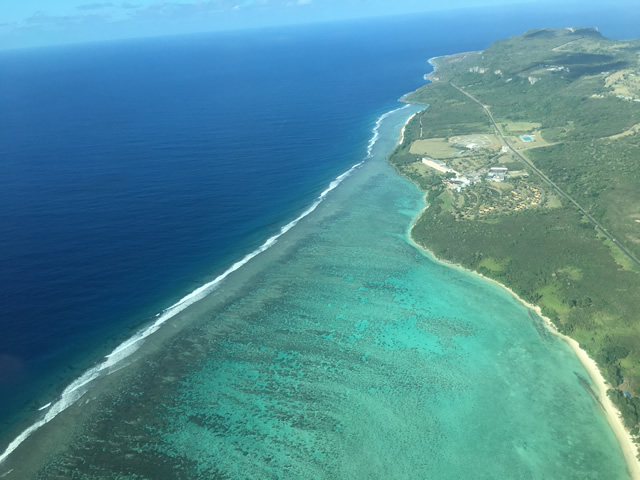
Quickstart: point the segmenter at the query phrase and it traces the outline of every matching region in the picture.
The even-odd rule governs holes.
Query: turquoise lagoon
[[[318,208],[277,240],[276,244],[227,277],[214,292],[171,319],[130,358],[130,365],[100,379],[78,402],[26,440],[3,467],[14,469],[7,478],[81,478],[430,479],[628,479],[622,452],[599,407],[585,387],[589,377],[566,344],[545,329],[541,320],[498,286],[469,273],[437,262],[409,242],[409,225],[424,206],[423,194],[386,164],[385,158],[396,143],[400,127],[418,107],[412,106],[393,113],[383,121],[370,158],[327,195]]]

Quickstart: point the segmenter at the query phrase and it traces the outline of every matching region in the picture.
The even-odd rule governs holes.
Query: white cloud
[[[79,10],[96,10],[103,9],[109,7],[113,7],[113,3],[109,2],[104,2],[106,3],[93,3],[81,5],[75,7]]]

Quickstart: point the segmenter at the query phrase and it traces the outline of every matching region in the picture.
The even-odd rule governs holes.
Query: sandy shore
[[[400,137],[398,142],[397,145],[402,145],[404,141],[405,130],[407,125],[412,118],[415,117],[416,113],[414,113],[414,114],[410,116],[404,124],[400,132]]]
[[[625,427],[620,412],[607,395],[608,384],[602,375],[596,363],[579,345],[577,341],[559,332],[550,319],[542,314],[540,307],[529,303],[524,300],[508,287],[495,280],[456,264],[437,258],[431,251],[415,242],[410,233],[416,221],[426,211],[427,206],[420,213],[411,225],[408,236],[412,244],[422,250],[439,263],[477,275],[499,286],[509,292],[519,302],[528,308],[536,312],[543,320],[549,331],[561,338],[568,344],[590,376],[597,389],[597,394],[608,422],[617,438],[626,461],[628,470],[633,480],[640,480],[640,461],[638,457],[638,448],[629,432]]]
[[[508,291],[512,295],[522,304],[528,308],[534,310],[543,320],[546,326],[551,332],[564,340],[571,348],[591,378],[597,389],[597,394],[608,422],[617,438],[624,455],[632,479],[640,480],[640,462],[637,457],[638,449],[627,429],[624,426],[621,414],[606,393],[609,387],[601,373],[596,363],[579,345],[577,341],[559,332],[550,319],[543,315],[539,306],[530,304],[521,298],[508,287],[479,273],[463,269],[476,274]]]

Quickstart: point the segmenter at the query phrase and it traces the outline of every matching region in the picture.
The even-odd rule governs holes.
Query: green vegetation
[[[486,50],[436,59],[437,70],[429,76],[434,82],[404,97],[407,102],[428,104],[428,108],[414,117],[405,129],[405,141],[391,154],[389,162],[426,192],[429,207],[418,219],[411,233],[416,241],[441,258],[475,270],[512,288],[521,297],[540,306],[561,332],[573,337],[595,359],[612,388],[609,394],[623,414],[626,425],[637,429],[640,417],[640,268],[593,226],[570,202],[559,196],[514,154],[494,148],[480,148],[455,156],[442,149],[439,158],[472,181],[465,185],[421,164],[421,157],[410,150],[411,144],[428,145],[458,136],[496,134],[495,130],[483,108],[452,85],[459,87],[489,108],[500,129],[516,149],[573,199],[638,259],[640,253],[640,40],[621,42],[605,39],[595,29],[542,29],[496,42]],[[510,175],[495,182],[486,177],[492,167],[507,167]],[[535,142],[523,142],[518,135],[535,135]]]
[[[640,135],[636,134],[615,139],[603,138],[582,141],[568,140],[559,144],[539,149],[534,149],[527,153],[530,159],[552,179],[556,184],[570,195],[591,215],[599,222],[605,225],[618,241],[622,242],[636,257],[640,257],[640,223],[635,221],[640,215],[640,205],[638,191],[640,180],[639,160],[640,156]],[[636,103],[637,114],[640,115],[640,103]]]
[[[410,148],[411,153],[419,155],[427,155],[430,157],[438,159],[443,158],[449,158],[461,150],[453,147],[446,139],[440,138],[435,138],[433,139],[419,139],[413,142]]]
[[[450,85],[438,83],[439,84],[431,84],[432,90],[428,92],[419,90],[404,99],[413,103],[429,103],[429,115],[422,121],[424,114],[415,116],[411,124],[411,128],[407,128],[405,135],[413,139],[457,136],[462,135],[483,133],[490,134],[494,132],[484,112],[465,96]]]
[[[540,128],[541,124],[537,123],[527,122],[515,122],[505,121],[503,125],[503,131],[505,134],[514,135],[525,134]]]
[[[490,257],[485,257],[479,261],[477,266],[479,271],[481,269],[486,269],[493,272],[503,272],[508,261],[499,262],[495,259]]]

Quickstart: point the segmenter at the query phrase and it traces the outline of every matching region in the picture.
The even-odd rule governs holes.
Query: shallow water
[[[544,329],[541,320],[497,286],[468,273],[435,262],[408,242],[407,229],[424,204],[421,192],[386,165],[385,156],[397,141],[399,128],[416,106],[394,113],[384,121],[371,158],[327,197],[317,210],[284,235],[277,244],[228,277],[217,291],[172,319],[131,358],[135,363],[104,379],[81,400],[24,443],[4,467],[16,469],[6,478],[21,478],[25,464],[45,459],[38,478],[115,478],[122,474],[130,478],[541,478],[628,478],[620,449],[596,402],[584,388],[587,374],[567,346]]]

